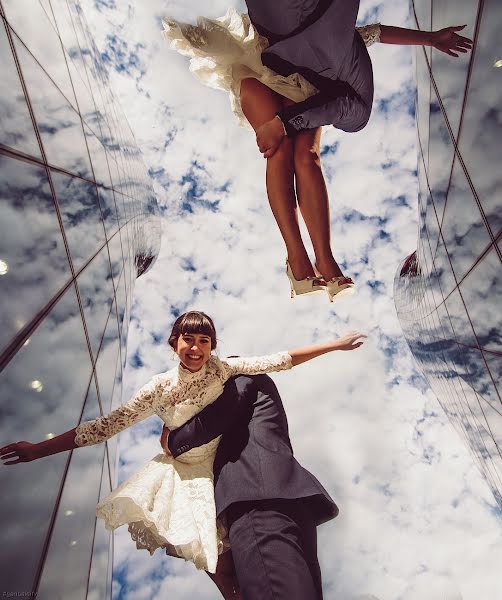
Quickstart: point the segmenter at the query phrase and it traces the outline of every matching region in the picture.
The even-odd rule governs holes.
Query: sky
[[[244,12],[243,2],[215,0],[209,5],[199,0],[145,0],[134,4],[118,0],[81,0],[84,12],[110,74],[111,82],[144,155],[162,211],[162,249],[154,268],[137,280],[128,343],[128,366],[124,383],[124,402],[153,375],[177,365],[167,341],[174,317],[187,310],[203,310],[214,318],[219,336],[218,356],[265,354],[332,339],[351,330],[365,331],[369,338],[362,348],[350,353],[335,352],[273,377],[280,390],[289,419],[291,439],[297,459],[320,479],[340,507],[340,516],[319,528],[319,554],[326,600],[472,600],[497,598],[502,536],[494,498],[420,372],[408,348],[397,319],[392,296],[394,274],[404,258],[416,248],[417,226],[416,136],[414,108],[414,62],[411,48],[377,44],[370,48],[375,80],[375,98],[371,121],[363,131],[352,135],[324,127],[321,143],[323,167],[331,202],[332,242],[335,256],[357,283],[357,295],[331,303],[321,294],[291,300],[284,270],[285,251],[266,198],[264,181],[265,165],[251,131],[238,126],[231,112],[228,94],[202,86],[189,72],[188,59],[171,50],[162,35],[162,16],[193,23],[199,14],[216,19],[231,6]],[[114,600],[141,600],[156,597],[210,600],[220,596],[207,576],[182,560],[137,550],[125,527],[115,532]],[[119,435],[121,482],[159,452],[160,421],[152,418]],[[405,0],[390,0],[384,3],[362,0],[357,24],[376,22],[408,27],[409,9]]]

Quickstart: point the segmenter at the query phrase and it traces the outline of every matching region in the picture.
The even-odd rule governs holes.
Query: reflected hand
[[[168,447],[168,438],[170,431],[167,427],[168,426],[164,425],[163,428],[160,441],[162,447],[164,451],[168,457],[172,457],[172,455]]]
[[[276,152],[285,136],[283,125],[279,118],[274,118],[268,121],[258,128],[256,134],[256,140],[260,152],[264,154],[264,158],[270,158]]]
[[[25,441],[20,441],[20,442],[9,444],[0,449],[0,458],[4,461],[10,461],[3,464],[8,465],[17,464],[21,462],[29,462],[40,458],[39,452],[37,450],[37,444],[33,444]]]
[[[465,53],[472,49],[473,42],[470,39],[457,34],[456,32],[464,29],[466,25],[461,26],[454,26],[445,28],[431,33],[431,45],[435,48],[454,57],[458,57],[458,52]]]
[[[368,336],[366,334],[359,332],[351,332],[344,336],[340,337],[337,341],[337,350],[353,350],[360,347]]]

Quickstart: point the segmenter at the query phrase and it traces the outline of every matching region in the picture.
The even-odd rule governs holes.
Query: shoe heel
[[[326,288],[325,284],[321,284],[319,280],[321,278],[313,277],[308,277],[302,280],[296,280],[289,264],[288,260],[286,260],[286,273],[290,283],[291,293],[292,300],[296,296],[314,293],[320,291],[324,291]]]

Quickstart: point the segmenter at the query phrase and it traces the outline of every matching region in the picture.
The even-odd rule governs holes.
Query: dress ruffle
[[[169,18],[163,20],[166,38],[170,41],[171,48],[190,58],[190,70],[201,82],[210,87],[229,92],[231,107],[241,126],[251,128],[243,113],[240,102],[240,84],[243,78],[255,78],[281,95],[295,102],[301,102],[319,91],[303,77],[296,73],[284,78],[261,63],[261,54],[269,45],[268,40],[257,32],[246,13],[240,14],[230,7],[224,16],[214,20],[199,16],[196,25],[181,23]]]
[[[211,458],[195,464],[172,459],[164,454],[159,454],[117,488],[97,506],[96,514],[105,521],[106,529],[113,530],[128,523],[130,533],[138,549],[147,549],[152,555],[157,548],[164,548],[167,554],[183,558],[194,563],[197,568],[215,572],[218,555],[229,546],[225,541],[226,532],[222,524],[216,521],[212,467],[213,463]]]

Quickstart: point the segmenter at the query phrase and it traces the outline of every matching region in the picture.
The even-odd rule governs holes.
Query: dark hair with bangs
[[[199,311],[190,311],[183,314],[177,318],[174,324],[170,335],[168,341],[171,347],[176,350],[177,341],[179,336],[185,334],[204,334],[211,338],[211,350],[215,349],[217,345],[216,331],[212,319],[204,313]]]

